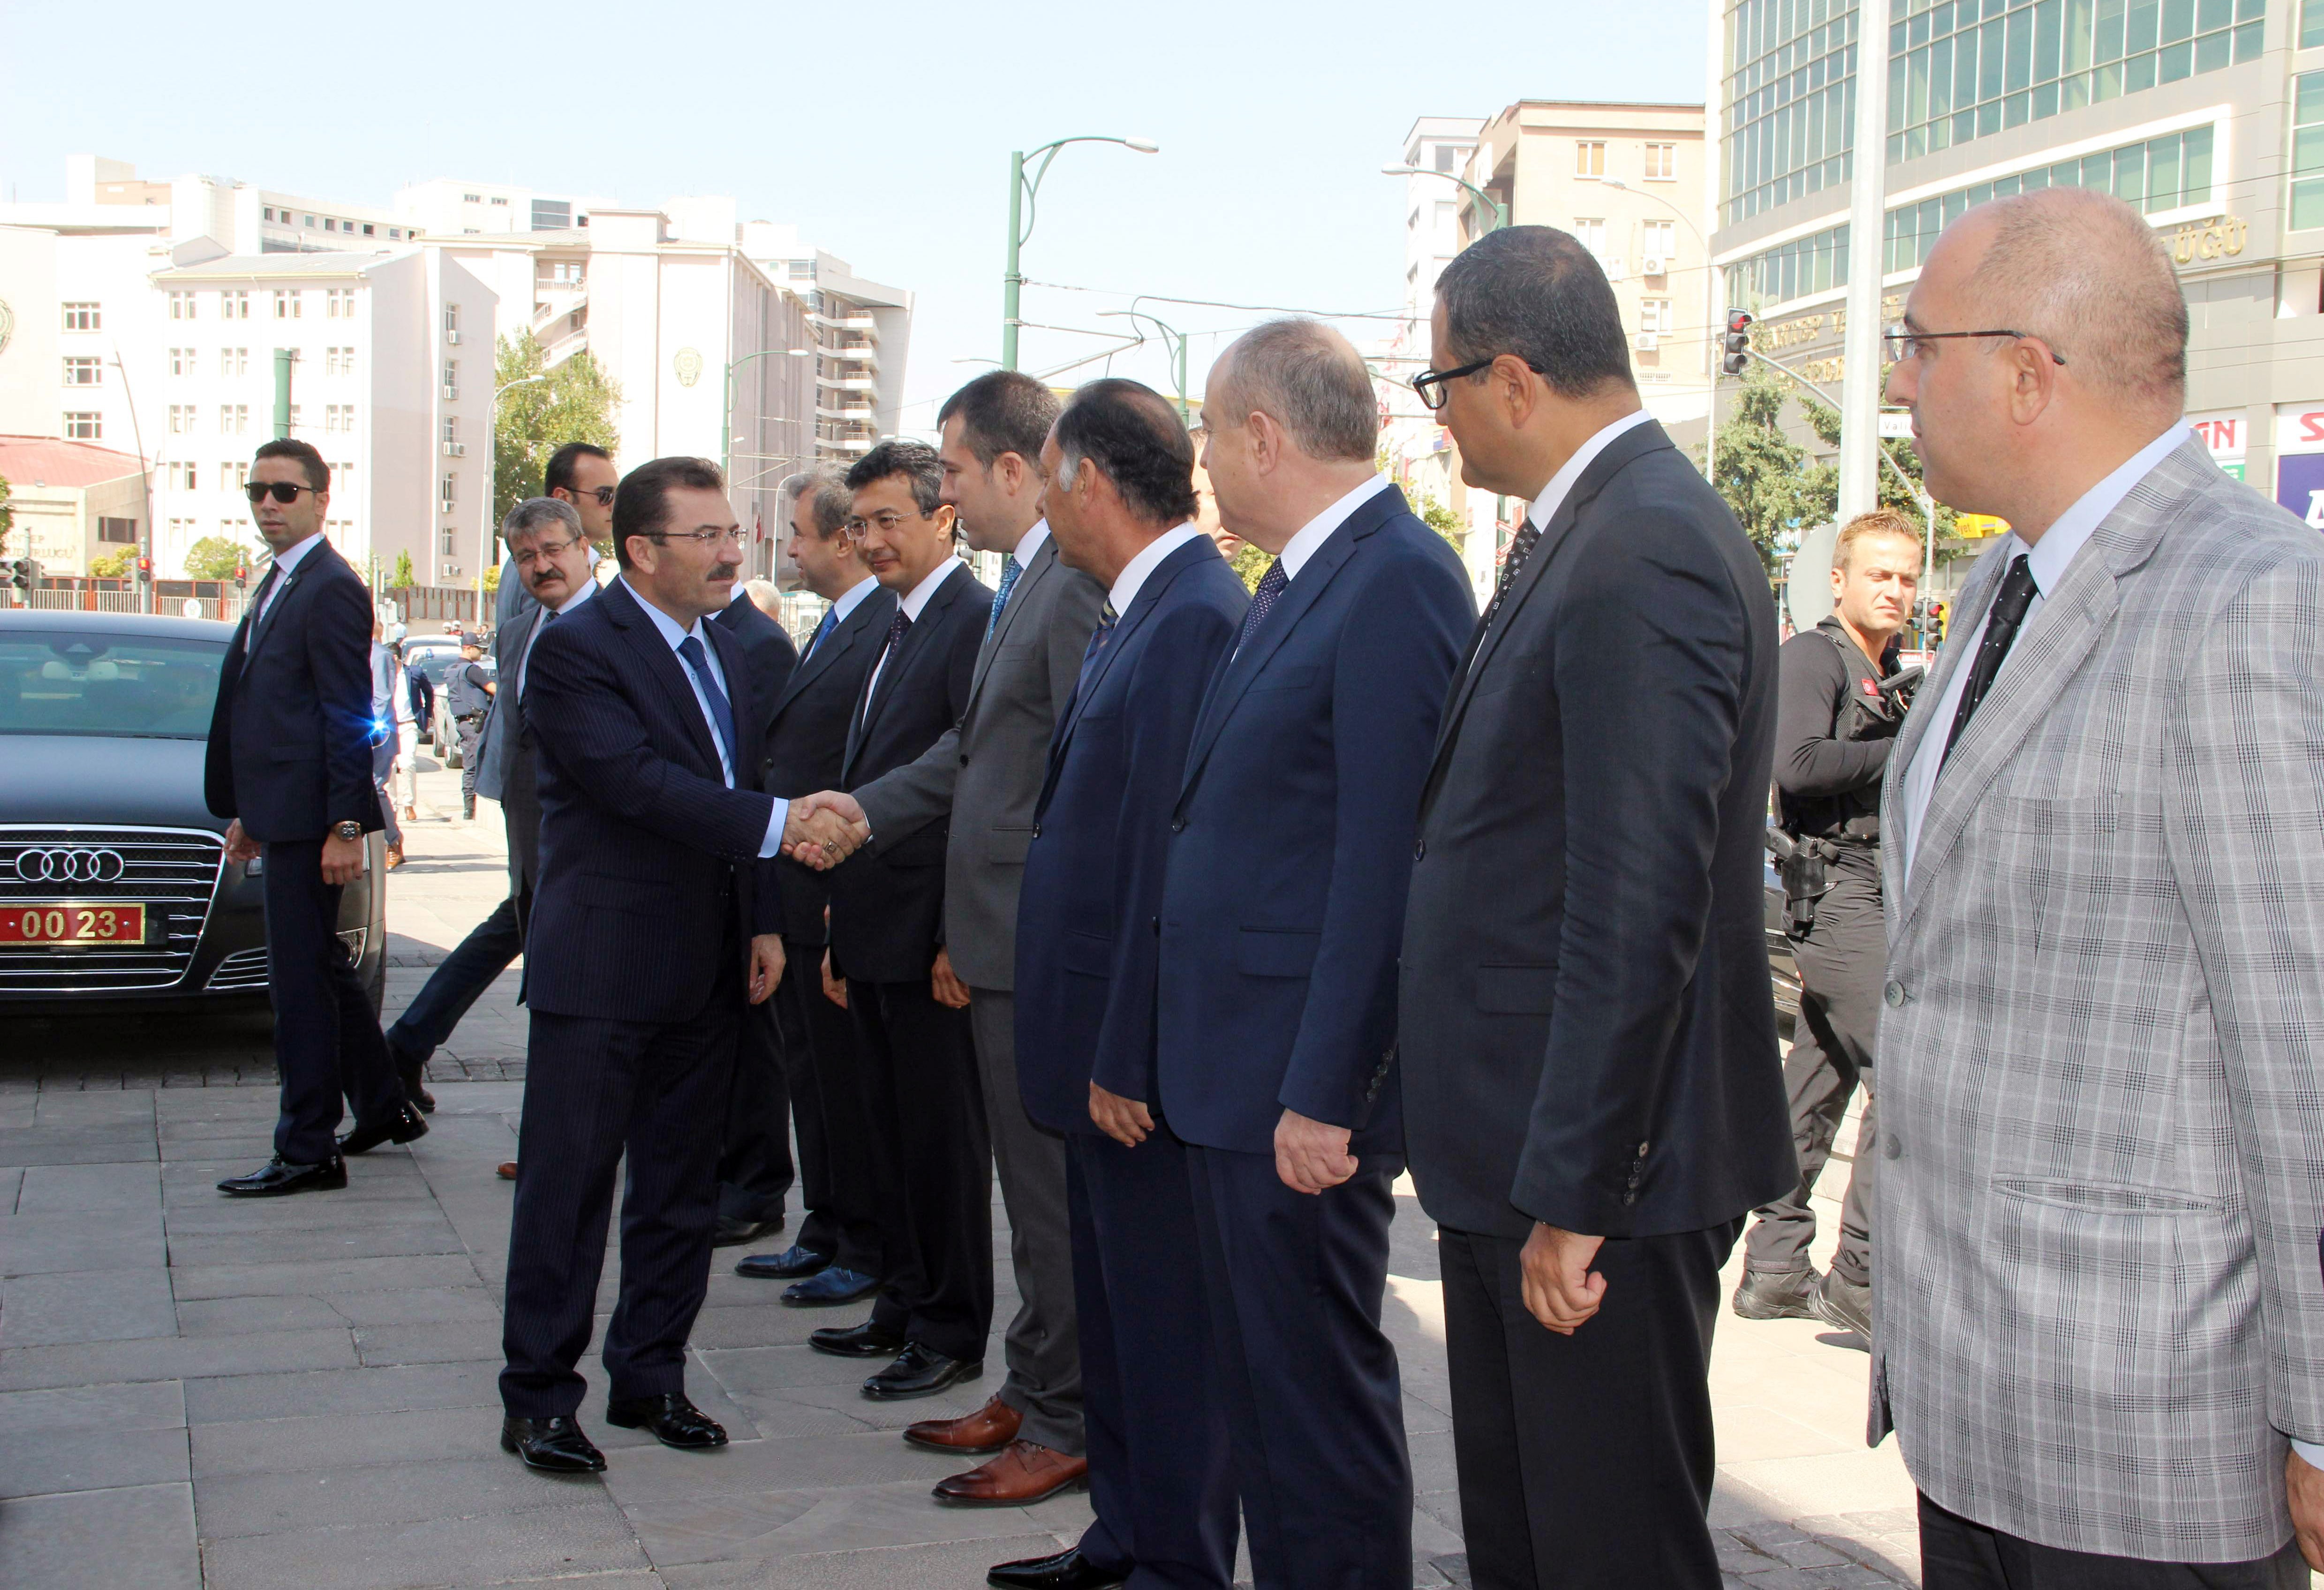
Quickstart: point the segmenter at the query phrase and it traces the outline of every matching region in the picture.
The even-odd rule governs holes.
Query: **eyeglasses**
[[[564,488],[580,495],[594,497],[600,506],[611,507],[615,500],[616,487],[610,485],[602,485],[595,488]]]
[[[722,529],[706,529],[688,532],[643,532],[659,544],[672,541],[688,541],[699,543],[739,547],[743,543],[744,533],[740,525]]]
[[[911,517],[925,521],[932,516],[928,513],[908,516],[891,511],[884,511],[867,520],[861,517],[852,517],[844,522],[842,531],[851,541],[862,542],[875,526],[882,536],[893,536],[901,525],[910,522]]]
[[[1498,354],[1450,370],[1425,370],[1411,380],[1410,386],[1425,405],[1432,411],[1441,410],[1449,400],[1448,384],[1454,380],[1483,371],[1495,363]],[[1527,359],[1523,363],[1537,374],[1546,374]]]
[[[1904,363],[1919,357],[1924,350],[1922,345],[1950,339],[1998,338],[2043,341],[2034,334],[2006,328],[1935,333],[1916,331],[1903,324],[1890,326],[1882,335],[1884,355],[1891,363]],[[2044,348],[2057,366],[2066,366],[2067,359],[2045,344]]]
[[[552,560],[572,547],[580,544],[583,538],[575,537],[549,542],[537,542],[533,547],[512,552],[512,560],[520,569],[528,569],[539,563]]]
[[[244,485],[245,495],[254,506],[263,502],[271,494],[277,504],[289,504],[295,502],[300,493],[316,491],[312,486],[285,481],[269,482],[250,482]]]

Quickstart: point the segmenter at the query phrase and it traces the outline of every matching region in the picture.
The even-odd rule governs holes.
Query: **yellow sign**
[[[1968,539],[1981,539],[1999,536],[2009,533],[2010,526],[2006,522],[1997,517],[1987,515],[1964,513],[1957,515],[1954,522],[1956,535]]]

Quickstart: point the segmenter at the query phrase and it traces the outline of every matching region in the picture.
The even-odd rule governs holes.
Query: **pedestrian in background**
[[[485,643],[480,635],[462,635],[459,660],[446,674],[447,709],[452,720],[461,759],[461,788],[463,820],[474,821],[475,811],[475,784],[479,768],[478,749],[484,725],[496,686],[481,663]]]
[[[1869,1338],[1869,1225],[1877,1162],[1877,1121],[1873,1093],[1874,1041],[1886,948],[1879,883],[1879,788],[1910,695],[1899,682],[1899,636],[1912,612],[1923,553],[1920,532],[1901,513],[1884,509],[1856,516],[1840,530],[1832,558],[1833,613],[1779,651],[1775,781],[1782,829],[1791,848],[1784,865],[1788,932],[1800,970],[1803,991],[1784,1074],[1800,1178],[1790,1193],[1760,1209],[1746,1240],[1747,1264],[1732,1303],[1743,1318],[1817,1317]],[[1828,1275],[1819,1279],[1808,1253],[1816,1228],[1810,1199],[1848,1105],[1860,1084],[1865,1095],[1836,1252]]]
[[[402,865],[404,858],[402,831],[396,813],[392,786],[399,744],[398,728],[401,666],[392,647],[385,642],[385,625],[374,610],[370,653],[372,713],[371,723],[373,774],[386,834],[386,865],[389,871]]]
[[[1895,1431],[1917,1486],[1924,1581],[1933,1590],[2038,1585],[2303,1587],[2324,1553],[2324,1306],[2317,1243],[2324,1179],[2324,546],[2312,530],[2225,475],[2183,422],[2189,310],[2163,242],[2135,208],[2086,189],[2056,188],[1974,207],[1941,233],[1886,350],[1936,500],[2009,522],[1959,593],[1960,642],[1946,645],[1890,756],[1883,802],[1883,889],[1890,948],[1879,1039],[1881,1191],[1875,1215],[1871,1436]]]
[[[1483,620],[1469,641],[1421,801],[1401,967],[1399,1031],[1413,1173],[1424,1208],[1439,1222],[1455,1456],[1468,1558],[1479,1585],[1716,1590],[1722,1578],[1707,1519],[1715,1465],[1709,1364],[1721,1271],[1747,1213],[1794,1182],[1763,926],[1763,852],[1777,703],[1775,614],[1762,562],[1729,509],[1641,405],[1615,298],[1592,252],[1567,233],[1529,225],[1491,232],[1454,259],[1437,282],[1431,365],[1414,384],[1455,439],[1469,487],[1529,502]]]

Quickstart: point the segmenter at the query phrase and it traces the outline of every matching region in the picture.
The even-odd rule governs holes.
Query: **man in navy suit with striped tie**
[[[720,472],[706,460],[676,457],[650,462],[622,479],[613,505],[618,579],[540,635],[525,669],[522,704],[539,750],[540,875],[526,940],[530,1038],[507,1281],[503,1447],[538,1470],[599,1471],[604,1460],[575,1420],[586,1385],[574,1367],[588,1343],[617,1167],[627,1153],[620,1292],[601,1355],[609,1379],[608,1419],[684,1449],[722,1447],[726,1434],[685,1395],[686,1343],[706,1290],[715,1217],[715,1169],[743,1010],[766,999],[783,972],[779,903],[766,864],[784,843],[789,803],[761,790],[761,739],[770,713],[733,633],[709,620],[728,605],[742,538]]]

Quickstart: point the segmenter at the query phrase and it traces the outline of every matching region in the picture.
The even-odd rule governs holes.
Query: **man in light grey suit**
[[[1920,1493],[1923,1574],[1928,1587],[2305,1586],[2324,1523],[2324,1453],[2299,1445],[2324,1441],[2324,1286],[2317,1253],[2324,1161],[2324,541],[2218,468],[2182,425],[2188,312],[2164,249],[2136,210],[2086,190],[2053,189],[1973,208],[1944,233],[1922,272],[1888,350],[1937,500],[2010,522],[1960,593],[1952,635],[1901,735],[1884,788],[1884,883],[1890,956],[1880,1032],[1882,1198],[1876,1223],[1871,1435],[1895,1429]]]
[[[1019,1092],[1014,1053],[1015,933],[1020,885],[1052,731],[1073,691],[1105,593],[1089,576],[1064,565],[1040,516],[1039,452],[1060,405],[1044,384],[1014,371],[982,374],[949,398],[938,414],[944,500],[954,504],[972,548],[1007,553],[962,721],[917,760],[853,792],[811,798],[869,826],[882,846],[949,818],[943,938],[933,973],[937,999],[970,1010],[981,1082],[1006,1208],[1020,1305],[1006,1333],[1007,1381],[974,1415],[911,1426],[906,1439],[937,1449],[998,1456],[937,1485],[936,1495],[953,1502],[1022,1505],[1080,1481],[1086,1470],[1063,1139],[1032,1124]]]

